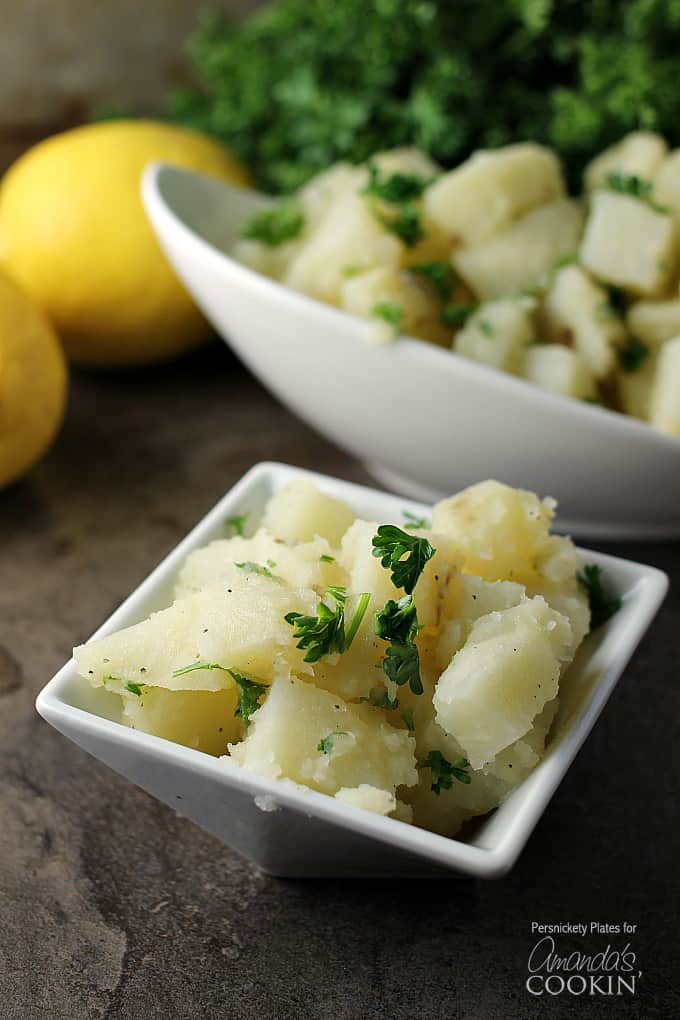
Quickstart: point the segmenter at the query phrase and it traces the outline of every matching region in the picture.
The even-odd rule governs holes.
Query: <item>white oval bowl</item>
[[[152,164],[143,175],[142,192],[146,210],[166,256],[211,323],[253,373],[290,409],[334,442],[364,460],[374,475],[393,489],[431,501],[474,482],[491,477],[557,497],[560,507],[559,527],[590,537],[655,539],[680,536],[680,439],[661,434],[639,420],[548,392],[532,384],[418,340],[402,337],[387,346],[370,345],[366,321],[296,292],[240,264],[228,254],[244,221],[267,201],[264,197],[167,164]]]

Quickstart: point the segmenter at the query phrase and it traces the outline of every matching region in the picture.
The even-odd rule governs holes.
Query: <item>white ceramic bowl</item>
[[[623,597],[623,607],[608,624],[587,639],[561,685],[561,706],[544,759],[502,806],[481,822],[466,841],[450,839],[356,808],[292,783],[257,777],[234,764],[132,729],[119,722],[119,701],[103,689],[93,690],[77,673],[71,659],[47,685],[37,699],[37,709],[46,720],[87,751],[164,802],[195,821],[270,873],[289,876],[416,876],[451,871],[490,879],[508,872],[590,730],[665,594],[668,579],[656,569],[594,553],[583,554],[587,561],[601,564],[614,591]],[[225,518],[248,510],[256,522],[268,497],[301,471],[285,465],[259,464],[240,481],[154,571],[95,634],[101,636],[137,622],[169,603],[177,570],[189,552],[222,535]],[[314,474],[321,487],[347,501],[357,513],[369,519],[401,522],[403,508],[422,516],[428,508],[411,501]]]
[[[142,198],[167,258],[212,323],[245,363],[280,400],[319,431],[366,462],[373,474],[391,489],[430,501],[488,477],[555,496],[560,502],[560,528],[593,537],[661,538],[680,535],[680,439],[662,435],[640,421],[579,401],[551,394],[529,383],[425,343],[404,337],[387,346],[370,346],[365,321],[290,290],[239,264],[227,254],[243,223],[266,199],[194,173],[157,163],[145,172]]]

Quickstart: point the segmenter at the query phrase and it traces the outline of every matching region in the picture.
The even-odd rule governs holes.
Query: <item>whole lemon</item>
[[[64,356],[58,337],[44,315],[5,273],[0,270],[0,488],[23,475],[44,452],[56,434],[64,415],[67,385],[67,370]]]
[[[193,131],[149,120],[118,120],[88,125],[53,136],[29,150],[9,169],[0,187],[0,261],[54,322],[69,358],[82,365],[107,367],[135,365],[163,361],[197,346],[209,336],[209,327],[165,260],[142,208],[139,179],[146,164],[160,159],[244,186],[249,182],[243,166],[220,143]]]

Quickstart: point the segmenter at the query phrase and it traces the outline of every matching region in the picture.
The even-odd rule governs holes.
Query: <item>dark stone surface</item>
[[[670,596],[514,871],[496,884],[461,881],[412,882],[284,881],[265,877],[210,837],[97,763],[44,724],[32,709],[36,692],[69,655],[251,464],[262,459],[278,459],[365,481],[361,467],[312,433],[268,397],[222,348],[214,348],[186,363],[144,374],[75,377],[68,422],[54,450],[27,481],[0,495],[0,1015],[8,1020],[122,1018],[308,1018],[316,1020],[454,1018],[610,1017],[669,1018],[680,1015],[678,935],[679,586]],[[641,973],[637,996],[534,999],[524,989],[533,922],[629,922],[639,927],[630,940]],[[617,545],[611,551],[657,564],[680,583],[680,545]],[[558,938],[562,950],[622,948],[627,937]]]

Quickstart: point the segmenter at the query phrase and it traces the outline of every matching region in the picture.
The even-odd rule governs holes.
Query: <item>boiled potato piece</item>
[[[453,349],[456,353],[494,368],[518,375],[521,371],[527,347],[535,337],[533,314],[535,303],[531,298],[512,298],[482,303],[473,313],[454,339]]]
[[[489,581],[511,580],[528,587],[558,588],[574,578],[579,563],[571,539],[549,534],[556,504],[550,499],[540,500],[535,494],[490,480],[470,487],[433,506],[432,527],[448,535],[462,547],[466,555],[464,571]]]
[[[482,617],[473,626],[467,641],[440,677],[433,699],[438,724],[459,743],[474,770],[493,760],[499,752],[527,733],[534,719],[548,701],[556,697],[563,662],[567,661],[572,643],[571,627],[565,617],[550,608],[545,600],[538,596],[509,609]]]
[[[619,142],[603,151],[586,166],[584,173],[585,190],[590,191],[607,186],[609,174],[618,173],[636,176],[650,181],[662,166],[668,151],[668,147],[663,137],[656,133],[640,131],[629,133]]]
[[[370,158],[369,163],[377,167],[382,176],[397,174],[413,175],[421,178],[426,181],[431,179],[439,173],[441,168],[422,151],[414,147],[405,146],[390,150],[382,151],[375,154]]]
[[[622,410],[627,414],[641,419],[645,421],[649,421],[652,391],[656,376],[658,356],[653,351],[645,360],[641,366],[632,372],[620,371],[616,379],[618,399]]]
[[[595,191],[591,196],[590,210],[580,251],[580,260],[583,266],[600,280],[628,290],[634,294],[652,296],[661,294],[668,288],[676,270],[676,238],[674,222],[670,215],[657,211],[640,199],[623,194],[606,191]]]
[[[339,162],[313,177],[299,192],[298,199],[305,215],[304,236],[308,237],[320,224],[334,201],[343,195],[354,194],[364,186],[368,176],[365,168],[343,162]]]
[[[680,336],[665,342],[660,350],[656,367],[654,381],[650,398],[649,419],[652,425],[664,433],[680,436]]]
[[[389,815],[397,809],[397,800],[393,793],[367,784],[361,784],[357,787],[344,787],[334,794],[335,798],[353,806],[368,810],[381,815]]]
[[[526,350],[522,371],[523,377],[544,389],[578,399],[596,398],[595,383],[587,365],[579,353],[560,344],[537,344]]]
[[[531,143],[523,143],[494,150],[477,152],[457,168],[441,176],[425,193],[424,203],[427,216],[451,237],[454,243],[470,245],[483,241],[504,228],[528,210],[564,195],[564,184],[558,159],[551,150]]]
[[[623,342],[625,334],[623,323],[609,303],[607,292],[591,280],[579,266],[569,264],[558,271],[545,297],[542,309],[542,325],[550,340],[573,346],[589,373],[596,379],[603,379],[611,373],[616,363],[616,350]],[[578,396],[592,396],[592,385]]]
[[[653,191],[654,199],[660,204],[668,208],[676,218],[680,218],[680,149],[674,149],[661,164],[654,177],[653,184]]]
[[[487,581],[473,575],[457,574],[447,585],[441,604],[435,658],[437,676],[443,671],[467,639],[475,621],[491,612],[498,612],[519,604],[525,596],[526,591],[523,585],[508,581]]]
[[[398,786],[411,786],[417,782],[414,739],[407,731],[394,728],[386,722],[381,711],[363,704],[348,704],[338,696],[294,677],[281,677],[275,680],[263,705],[251,716],[247,739],[230,747],[232,758],[246,769],[275,778],[286,777],[325,793],[334,794],[344,787],[356,787],[366,783],[394,795]],[[326,741],[327,752],[318,748],[321,741]]]
[[[303,239],[299,238],[280,245],[274,246],[252,239],[241,238],[235,244],[231,253],[236,259],[251,269],[275,280],[281,280],[289,264],[302,248]]]
[[[531,210],[513,224],[484,242],[455,250],[452,264],[477,296],[484,300],[542,285],[556,261],[577,251],[582,233],[584,216],[582,206],[573,199],[562,198]]]
[[[242,720],[234,715],[237,704],[237,688],[233,687],[216,692],[194,691],[172,691],[159,687],[143,687],[140,696],[129,694],[123,698],[123,721],[133,728],[214,755],[224,755],[228,743],[238,741],[242,735]]]
[[[292,547],[261,527],[251,539],[238,536],[227,539],[216,540],[190,554],[180,571],[175,591],[175,598],[182,597],[221,581],[241,581],[247,574],[267,571],[273,575],[274,584],[281,578],[291,587],[313,589],[320,594],[330,585],[346,584],[346,576],[331,553],[331,547],[326,539],[319,537]]]
[[[407,271],[384,268],[376,268],[369,271],[346,279],[341,290],[340,305],[348,312],[371,319],[372,324],[388,328],[388,339],[400,333],[429,340],[440,345],[450,346],[452,330],[441,322],[440,303],[421,277]],[[385,304],[394,305],[401,310],[401,323],[392,325],[375,316],[375,308]]]
[[[637,301],[628,308],[626,315],[626,325],[629,333],[638,339],[652,350],[656,350],[666,341],[680,334],[680,299],[661,301]]]
[[[109,636],[96,639],[74,649],[77,672],[91,683],[121,693],[128,684],[163,687],[175,691],[232,689],[234,680],[222,669],[202,669],[175,676],[174,672],[196,662],[219,664],[266,682],[271,681],[280,662],[288,663],[294,668],[303,669],[302,652],[293,646],[292,627],[283,618],[290,611],[315,614],[319,599],[315,592],[292,589],[256,575],[248,575],[240,581],[197,592],[152,615],[146,620]]]
[[[289,543],[310,542],[318,536],[325,538],[332,546],[337,544],[356,516],[345,502],[322,491],[308,478],[302,476],[295,479],[274,495],[267,503],[262,520],[262,526],[284,541]]]
[[[379,266],[398,268],[404,245],[393,233],[388,232],[374,212],[369,201],[362,195],[355,193],[343,193],[333,201],[315,231],[289,264],[282,281],[288,286],[321,300],[338,305],[348,270],[358,267],[369,269]]]

